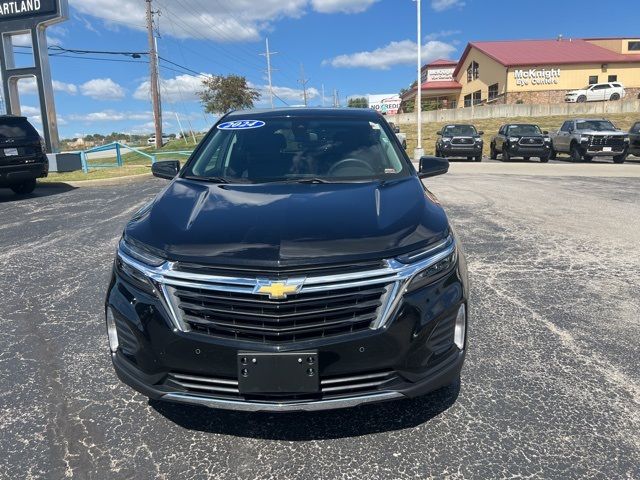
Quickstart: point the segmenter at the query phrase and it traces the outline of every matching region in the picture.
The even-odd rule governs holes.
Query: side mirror
[[[484,131],[479,131],[476,133],[480,136],[484,135]]]
[[[545,130],[542,132],[544,135],[548,135],[549,133],[549,131]]]
[[[449,168],[449,164],[448,159],[431,156],[424,156],[420,158],[419,165],[419,171],[418,173],[420,178],[424,178],[431,177],[447,173]]]
[[[440,131],[442,130],[438,131],[437,130],[436,135],[441,136],[442,135],[442,131]]]
[[[176,160],[167,160],[165,161],[158,161],[152,165],[152,173],[155,177],[172,180],[178,173],[180,169],[180,162]]]
[[[400,134],[400,128],[398,127],[394,127],[394,133],[398,134],[399,132]]]

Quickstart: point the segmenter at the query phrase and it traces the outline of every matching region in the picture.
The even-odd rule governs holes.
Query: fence
[[[515,104],[483,105],[461,108],[422,112],[422,123],[465,121],[477,119],[520,117],[536,117],[574,115],[599,116],[615,113],[637,113],[640,118],[640,100],[628,100],[624,101],[617,101],[578,103],[544,104]],[[416,113],[408,113],[388,116],[388,120],[392,121],[398,125],[416,123]]]
[[[190,151],[163,151],[150,154],[138,149],[119,142],[114,142],[95,147],[81,152],[82,171],[87,174],[90,168],[115,168],[124,166],[125,160],[122,154],[123,149],[127,150],[150,160],[150,163],[153,164],[157,161],[157,157],[171,155],[189,156],[192,152]],[[107,163],[89,163],[88,154],[110,151],[115,149],[115,160]]]

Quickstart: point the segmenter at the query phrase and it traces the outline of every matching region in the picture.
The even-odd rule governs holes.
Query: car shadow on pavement
[[[185,405],[149,400],[149,405],[164,417],[186,429],[210,433],[273,440],[296,441],[322,440],[355,437],[369,434],[400,430],[418,426],[443,413],[455,403],[460,391],[460,382],[456,382],[448,386],[421,397],[330,411],[285,413],[251,413],[220,410],[197,406]]]
[[[66,193],[77,188],[65,183],[45,183],[43,184],[38,184],[33,193],[22,195],[17,195],[9,188],[0,188],[0,203],[6,203],[24,201]]]

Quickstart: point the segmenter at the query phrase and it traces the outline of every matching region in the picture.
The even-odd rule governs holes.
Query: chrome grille
[[[266,297],[250,294],[205,290],[197,288],[177,287],[171,288],[183,320],[192,330],[214,336],[261,342],[283,342],[326,337],[366,330],[377,315],[387,289],[385,285],[372,285],[291,295],[282,300],[271,300]]]
[[[474,143],[474,139],[470,137],[454,137],[450,142],[454,145],[470,145]]]
[[[382,370],[366,373],[342,375],[338,376],[322,377],[320,381],[320,396],[327,397],[348,394],[362,394],[379,389],[399,378],[394,370]],[[181,389],[191,393],[207,395],[218,397],[241,397],[238,387],[238,382],[236,378],[224,377],[212,377],[193,374],[177,373],[172,372],[168,375],[167,382],[168,386],[177,386]],[[272,395],[282,401],[282,395]],[[264,394],[265,398],[270,396]]]
[[[523,146],[537,146],[545,144],[543,138],[539,137],[522,137],[519,141],[518,143]]]

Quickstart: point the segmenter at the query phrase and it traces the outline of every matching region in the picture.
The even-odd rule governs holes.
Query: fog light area
[[[119,345],[117,332],[115,323],[115,319],[111,308],[107,308],[106,313],[106,321],[108,337],[109,345],[111,352],[114,353],[117,351]]]

